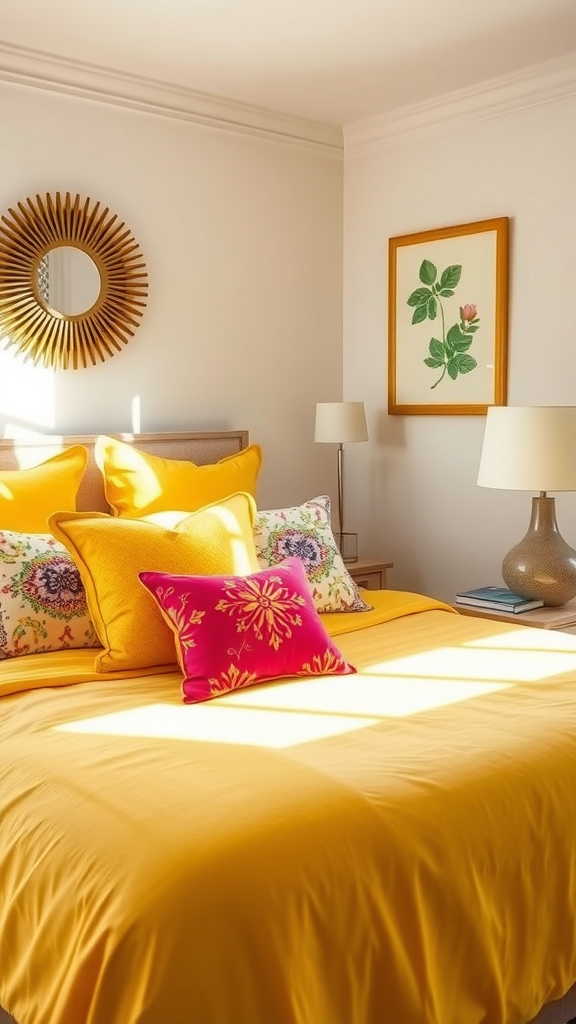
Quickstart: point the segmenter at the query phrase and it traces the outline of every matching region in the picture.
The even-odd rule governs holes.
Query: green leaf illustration
[[[425,259],[420,266],[419,275],[420,281],[424,284],[429,285],[433,285],[437,277],[437,269],[435,265],[429,261]]]
[[[413,314],[411,323],[414,325],[423,322],[427,317],[427,304],[417,306]]]
[[[478,366],[477,362],[473,357],[468,354],[459,353],[455,358],[457,362],[459,373],[465,374],[470,372]]]
[[[421,305],[427,302],[432,295],[430,288],[419,288],[412,292],[407,301],[407,304],[412,307]]]
[[[452,298],[461,279],[462,264],[451,264],[443,270],[438,281],[438,269],[430,260],[423,260],[419,269],[419,278],[423,286],[415,289],[410,295],[406,303],[413,308],[412,324],[417,325],[428,319],[434,321],[441,318],[434,330],[441,331],[441,338],[431,338],[429,344],[429,354],[422,360],[426,366],[439,372],[431,386],[431,391],[439,386],[446,376],[455,381],[459,374],[469,373],[477,367],[477,361],[467,352],[471,347],[480,325],[480,320],[477,315],[469,319],[465,314],[476,313],[476,304],[469,302],[458,307],[461,320],[446,329],[446,314],[443,300]]]
[[[447,335],[447,340],[451,342],[452,345],[455,345],[459,341],[466,338],[466,334],[462,331],[459,324],[455,324],[449,328]]]
[[[460,265],[451,265],[442,272],[440,283],[440,289],[455,289],[460,281],[462,266]]]
[[[446,355],[444,343],[438,339],[432,338],[429,344],[429,351],[431,355],[434,359],[439,359],[442,364],[445,360],[445,355]]]
[[[458,353],[448,362],[447,367],[448,373],[451,379],[455,380],[459,373],[464,374],[471,372],[478,365],[475,359],[469,355]]]
[[[459,353],[466,352],[470,347],[472,343],[472,337],[466,337],[456,341],[453,346],[454,352]]]

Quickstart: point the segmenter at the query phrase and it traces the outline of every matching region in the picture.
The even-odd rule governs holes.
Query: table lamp
[[[364,402],[334,402],[332,403],[316,403],[315,442],[332,443],[338,444],[337,457],[338,502],[339,532],[337,539],[341,554],[345,562],[354,562],[358,560],[357,545],[357,534],[345,532],[344,507],[344,443],[368,441],[368,433]]]
[[[576,491],[576,407],[568,406],[526,407],[494,406],[488,408],[478,476],[478,486],[539,492],[538,496],[533,496],[530,524],[524,538],[505,555],[502,566],[502,575],[507,588],[526,598],[543,600],[545,606],[561,606],[576,595],[576,551],[565,542],[559,531],[556,519],[555,500],[547,491]]]

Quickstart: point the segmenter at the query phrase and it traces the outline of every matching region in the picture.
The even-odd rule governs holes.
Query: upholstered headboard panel
[[[78,509],[84,511],[110,511],[105,498],[101,474],[94,461],[94,445],[97,435],[85,435],[67,436],[58,435],[31,439],[0,439],[0,470],[26,468],[41,463],[70,445],[83,444],[89,451],[89,462],[78,496]],[[166,458],[188,460],[200,465],[212,463],[243,450],[248,444],[248,430],[237,431],[156,433],[144,433],[140,434],[124,433],[111,435],[146,452]]]

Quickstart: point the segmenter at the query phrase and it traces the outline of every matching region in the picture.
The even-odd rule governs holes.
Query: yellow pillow
[[[78,568],[85,589],[89,614],[103,648],[96,656],[95,667],[98,671],[135,670],[156,666],[167,666],[176,663],[174,635],[164,621],[157,605],[139,581],[138,572],[157,571],[183,575],[247,575],[259,569],[252,535],[256,509],[254,500],[249,494],[237,493],[219,503],[214,503],[182,519],[172,529],[146,520],[121,519],[102,513],[54,513],[49,520],[50,528],[71,554]]]
[[[77,493],[86,468],[88,455],[87,449],[81,445],[73,445],[37,466],[18,470],[5,470],[0,472],[0,529],[24,533],[47,533],[47,518],[57,510],[75,510]]]
[[[164,458],[146,453],[118,439],[102,435],[97,438],[95,446],[95,460],[103,475],[105,493],[109,505],[116,515],[140,518],[155,512],[177,509],[192,512],[214,501],[219,501],[236,492],[246,492],[256,498],[256,485],[262,459],[261,447],[253,445],[214,464],[197,465],[189,461]]]

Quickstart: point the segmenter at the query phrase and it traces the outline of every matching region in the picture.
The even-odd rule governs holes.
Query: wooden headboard
[[[71,445],[80,444],[85,446],[89,453],[88,466],[79,491],[77,506],[79,511],[110,511],[105,498],[101,474],[94,460],[94,445],[97,435],[53,435],[30,439],[0,439],[0,470],[26,468],[39,464]],[[124,434],[108,434],[151,454],[166,458],[192,461],[200,465],[216,462],[247,447],[249,439],[248,430],[228,431]]]

